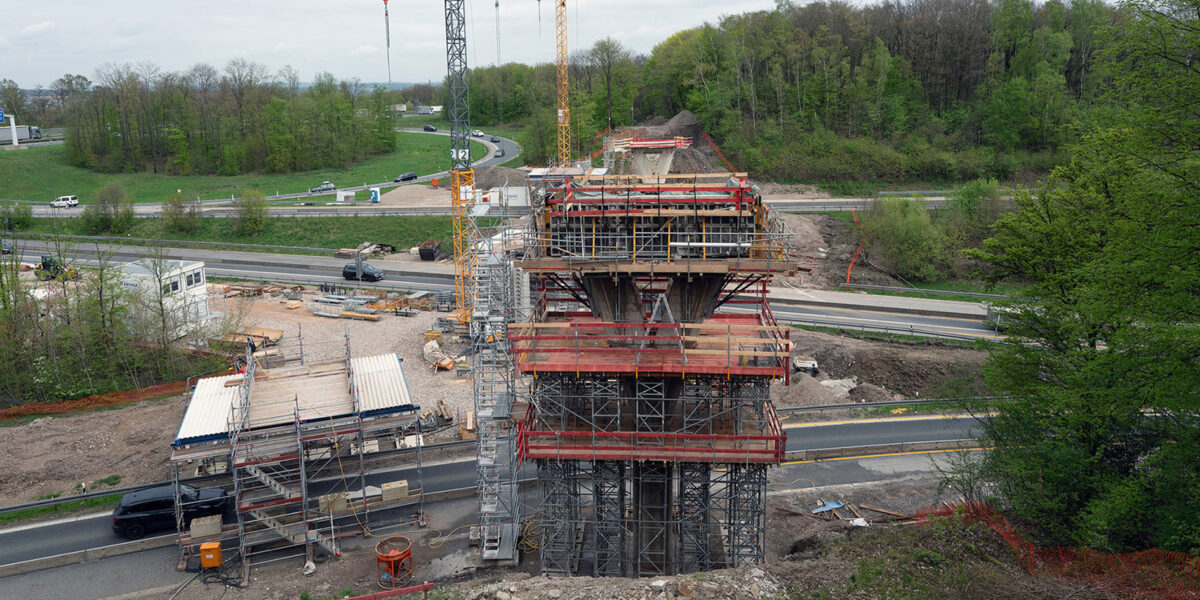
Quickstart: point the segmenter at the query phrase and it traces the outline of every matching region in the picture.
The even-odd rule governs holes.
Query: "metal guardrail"
[[[204,247],[235,248],[248,248],[272,250],[290,250],[312,252],[319,252],[332,254],[337,249],[291,246],[280,246],[222,242],[166,240],[109,236],[94,236],[55,234],[13,233],[14,238],[48,241],[60,238],[70,240],[76,240],[88,242],[101,242],[119,244],[147,245],[152,244],[160,245],[171,248],[193,245]]]
[[[82,500],[125,494],[161,486],[173,485],[173,481],[168,480],[115,488],[36,501],[15,505],[0,507],[0,514],[41,507],[49,506]],[[451,449],[475,444],[475,440],[463,440],[433,444],[421,445],[421,452],[431,452]],[[227,477],[229,474],[214,474],[179,479],[180,483],[185,484],[200,483],[206,481]],[[410,452],[415,452],[417,447],[390,450],[370,453],[371,458],[379,457]]]
[[[852,324],[786,316],[778,313],[775,320],[782,322],[786,322],[796,325],[809,325],[819,327],[835,328],[839,330],[888,333],[890,334],[941,338],[970,341],[980,340],[982,336],[976,336],[950,333],[921,329],[911,326],[905,328],[882,325],[860,324]]]
[[[921,293],[935,295],[961,296],[994,299],[1010,299],[1010,296],[1001,294],[994,294],[920,288],[912,288],[897,286],[888,286],[861,284],[851,284],[845,283],[838,286],[849,289],[854,289],[916,293]]]
[[[1009,401],[1015,398],[1011,396],[976,396],[978,397],[940,398],[903,400],[863,403],[850,403],[777,408],[776,413],[787,413],[844,409],[875,407],[900,406],[939,404],[950,404],[977,401]]]

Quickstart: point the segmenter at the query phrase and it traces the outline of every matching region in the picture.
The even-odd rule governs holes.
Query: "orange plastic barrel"
[[[437,188],[439,183],[439,179],[437,178],[432,178],[431,181],[432,187]]]
[[[412,581],[412,564],[411,543],[408,538],[401,536],[392,536],[381,541],[376,545],[377,561],[377,583],[383,589],[394,589],[406,586]]]

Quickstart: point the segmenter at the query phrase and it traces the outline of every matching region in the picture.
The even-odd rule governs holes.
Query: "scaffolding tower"
[[[470,323],[471,354],[474,361],[472,369],[477,448],[480,556],[483,562],[513,562],[517,560],[518,523],[520,517],[517,480],[517,432],[511,413],[516,394],[515,379],[515,361],[508,326],[514,319],[519,296],[516,292],[514,270],[511,257],[515,231],[502,224],[495,233],[479,231],[479,217],[492,207],[478,202],[469,223],[476,233],[473,307]],[[506,201],[502,194],[498,208],[504,211]]]
[[[770,278],[797,270],[788,255],[788,232],[742,174],[567,177],[546,183],[523,234],[523,256],[515,265],[530,275],[534,298],[530,319],[509,325],[512,347],[529,405],[519,424],[519,459],[536,462],[540,492],[541,570],[545,575],[653,576],[756,564],[763,560],[766,468],[784,461],[786,436],[769,398],[769,385],[778,378],[787,383],[790,334],[776,323],[767,299]]]
[[[248,348],[237,373],[197,379],[171,455],[178,537],[182,565],[203,542],[218,541],[240,556],[245,577],[253,565],[296,557],[312,562],[319,550],[336,557],[342,554],[339,539],[348,534],[379,531],[420,517],[422,499],[420,457],[422,441],[417,418],[418,409],[409,396],[399,356],[392,354],[352,358],[348,338],[313,342],[300,335],[265,349]],[[210,527],[198,527],[189,503],[210,503],[222,488],[227,507]],[[416,481],[391,481],[382,473],[404,465],[415,467]]]

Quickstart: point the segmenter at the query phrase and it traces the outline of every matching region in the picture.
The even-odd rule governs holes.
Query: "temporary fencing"
[[[927,525],[936,517],[946,517],[959,511],[969,523],[982,523],[1000,535],[1016,553],[1020,563],[1029,573],[1087,582],[1091,587],[1138,597],[1177,600],[1200,598],[1200,557],[1185,553],[1153,549],[1134,553],[1112,554],[1079,547],[1057,547],[1041,548],[1028,541],[1010,525],[1007,519],[985,504],[974,502],[960,504],[923,507],[916,512],[917,525]]]

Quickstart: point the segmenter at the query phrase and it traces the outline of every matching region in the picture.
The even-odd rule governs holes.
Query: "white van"
[[[65,196],[61,196],[50,202],[50,206],[57,208],[65,208],[77,206],[79,203],[77,196],[73,195],[69,195]]]

